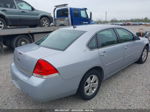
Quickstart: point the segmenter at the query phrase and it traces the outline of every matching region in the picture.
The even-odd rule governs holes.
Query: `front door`
[[[124,66],[126,66],[136,61],[139,55],[138,53],[140,53],[140,49],[139,51],[136,51],[140,48],[138,48],[139,46],[139,42],[138,40],[134,40],[134,35],[132,33],[125,29],[121,28],[117,28],[116,31],[119,37],[119,43],[123,43],[121,44],[124,45],[124,51],[125,49],[124,54],[125,61],[124,62]]]
[[[17,3],[19,18],[20,16],[21,22],[20,20],[21,25],[32,25],[30,26],[34,25],[37,25],[39,15],[35,9],[34,11],[34,8],[24,1],[20,0],[16,0],[16,5]]]
[[[123,66],[124,57],[123,56],[124,50],[122,44],[118,44],[117,37],[113,29],[109,29],[102,31],[98,33],[97,34],[98,44],[100,45],[98,45],[100,49],[99,50],[99,55],[100,59],[103,63],[104,67],[105,71],[104,69],[106,76],[106,78],[110,77],[111,75],[119,71]]]

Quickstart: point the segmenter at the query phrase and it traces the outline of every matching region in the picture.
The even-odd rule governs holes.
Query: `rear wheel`
[[[17,47],[25,45],[33,42],[33,40],[27,35],[20,35],[16,37],[11,41],[11,46],[13,49]]]
[[[40,26],[43,27],[49,27],[51,23],[50,19],[47,17],[42,17],[40,20]]]
[[[78,93],[82,99],[87,100],[89,100],[95,97],[99,90],[102,80],[100,76],[100,75],[99,71],[95,70],[90,70],[92,71],[87,72],[81,81],[78,91]]]
[[[148,47],[146,46],[143,50],[142,54],[137,63],[141,64],[145,63],[148,57]]]
[[[0,18],[0,30],[1,30],[5,29],[7,25],[6,26],[6,21],[2,18]]]

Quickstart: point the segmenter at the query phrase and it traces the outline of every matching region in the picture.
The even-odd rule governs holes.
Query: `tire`
[[[27,35],[20,35],[12,39],[11,43],[11,47],[14,49],[17,47],[25,45],[33,42],[33,40]]]
[[[0,40],[0,55],[4,53],[3,44]]]
[[[40,20],[40,27],[49,27],[51,23],[51,20],[47,17],[42,17]]]
[[[84,77],[82,79],[79,86],[78,93],[80,97],[84,100],[89,100],[93,98],[97,95],[98,92],[102,81],[102,78],[99,76],[101,75],[99,71],[94,69],[86,73]],[[92,79],[95,79],[95,81],[93,80],[92,82]],[[94,85],[95,83],[95,87]]]
[[[140,57],[138,61],[136,62],[139,64],[144,64],[146,61],[148,57],[148,54],[149,50],[148,52],[149,48],[147,46],[145,47],[144,48]]]
[[[0,30],[2,30],[6,28],[7,28],[7,26],[6,21],[2,18],[0,18]]]

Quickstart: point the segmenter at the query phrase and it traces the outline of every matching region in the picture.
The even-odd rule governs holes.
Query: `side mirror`
[[[90,12],[90,20],[92,20],[92,12]]]
[[[139,36],[135,35],[134,38],[134,40],[140,40]]]

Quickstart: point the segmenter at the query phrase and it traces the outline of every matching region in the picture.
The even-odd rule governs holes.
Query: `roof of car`
[[[84,25],[76,26],[72,27],[74,26],[63,28],[66,29],[72,29],[76,30],[89,31],[97,31],[110,28],[123,28],[121,26],[113,25],[106,25],[100,24],[102,25],[98,24],[94,24],[92,25]]]

